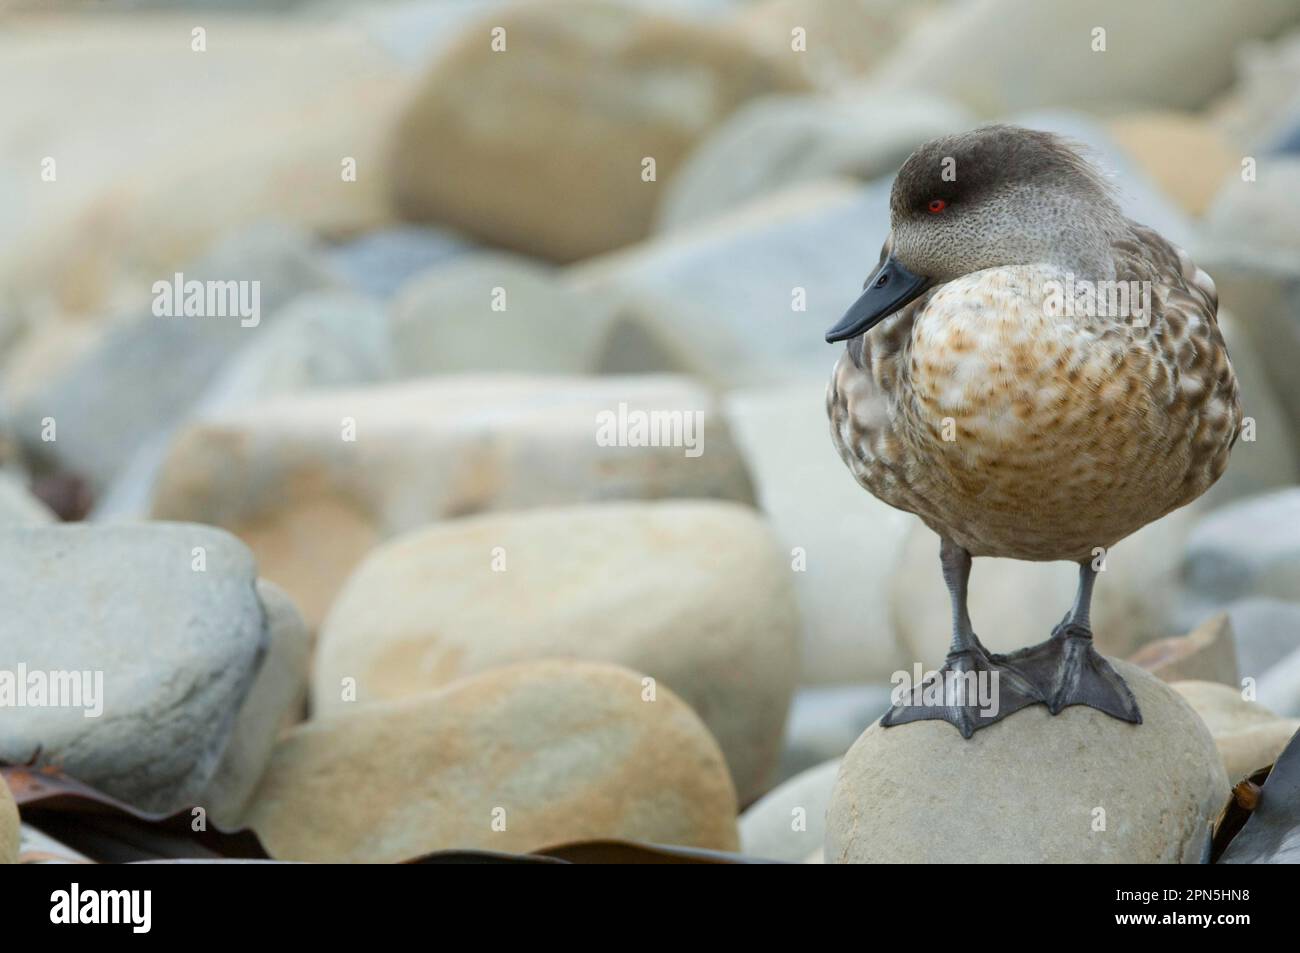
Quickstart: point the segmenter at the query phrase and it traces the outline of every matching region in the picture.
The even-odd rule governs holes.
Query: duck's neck
[[[1106,196],[1090,199],[1076,197],[1061,206],[1060,213],[1066,227],[1056,229],[1048,243],[1050,263],[1073,275],[1076,280],[1096,281],[1109,281],[1117,278],[1113,250],[1114,243],[1128,230],[1127,221],[1116,205]]]

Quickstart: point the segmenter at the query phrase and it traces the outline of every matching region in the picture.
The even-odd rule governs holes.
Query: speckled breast
[[[918,515],[932,528],[976,554],[1035,560],[1085,559],[1204,492],[1223,471],[1240,418],[1236,386],[1213,315],[1180,311],[1173,328],[1161,313],[1171,298],[1171,288],[1155,288],[1148,318],[1117,319],[1055,314],[1044,297],[1062,276],[1042,267],[988,269],[950,282],[877,326],[839,358],[828,391],[828,407],[836,449],[860,483],[885,502]]]

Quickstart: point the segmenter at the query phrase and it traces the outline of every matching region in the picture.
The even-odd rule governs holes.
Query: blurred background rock
[[[1116,184],[1128,213],[1187,246],[1220,286],[1223,325],[1255,430],[1212,493],[1122,542],[1110,556],[1094,608],[1100,647],[1122,657],[1226,613],[1227,655],[1264,693],[1247,715],[1200,707],[1231,774],[1279,749],[1286,732],[1257,722],[1300,716],[1300,0],[924,0],[362,0],[0,0],[0,380],[0,523],[24,528],[0,570],[52,603],[83,600],[96,577],[25,562],[23,552],[62,552],[59,518],[83,520],[106,574],[188,555],[206,526],[132,536],[129,560],[109,524],[154,519],[220,527],[257,560],[238,572],[247,598],[222,610],[241,620],[274,590],[278,616],[318,640],[308,722],[276,761],[275,797],[304,760],[320,717],[349,718],[337,683],[383,664],[390,677],[358,691],[374,738],[420,722],[424,698],[429,718],[470,705],[496,665],[542,665],[519,683],[560,677],[549,655],[627,667],[662,683],[700,718],[696,726],[673,701],[671,730],[693,738],[683,750],[617,705],[599,747],[609,758],[659,758],[668,779],[701,767],[697,790],[720,801],[673,825],[667,788],[655,805],[609,812],[609,833],[735,847],[727,816],[794,774],[839,758],[887,704],[890,673],[943,660],[949,631],[933,533],[858,489],[831,449],[821,396],[836,353],[822,339],[878,258],[892,172],[920,141],[997,118],[1060,132],[1082,141]],[[226,814],[236,818],[274,726],[299,720],[309,681],[309,652],[286,650],[255,692],[256,666],[230,668],[226,720],[195,745],[204,753],[180,793],[221,790]],[[1073,566],[978,560],[971,614],[994,650],[1039,641],[1074,592]],[[160,579],[123,593],[102,667],[184,664],[185,651],[148,652],[160,625],[213,608]],[[154,316],[151,286],[173,277],[261,282],[261,321]],[[703,413],[704,452],[598,445],[594,415],[619,407]],[[436,795],[395,768],[365,764],[453,814],[477,815],[484,778]],[[246,718],[237,785],[218,755],[252,697],[276,699]],[[590,830],[560,809],[530,818],[544,844]],[[614,770],[584,774],[589,796],[632,797],[631,782]],[[296,845],[295,811],[265,801],[251,810]],[[178,792],[138,791],[104,768],[97,780],[142,803],[173,804]],[[42,650],[0,621],[0,662],[22,645],[34,667]],[[731,768],[734,793],[710,773],[710,731]],[[482,724],[527,732],[527,708],[484,716]],[[71,611],[49,621],[43,642],[57,644],[81,619]],[[820,848],[820,834],[782,845],[764,847],[800,859]],[[539,746],[581,767],[583,757],[538,727]],[[165,694],[167,680],[135,672],[130,683]],[[541,797],[546,772],[524,771],[519,783]],[[162,719],[175,699],[137,700]],[[354,419],[356,440],[339,439],[340,419]],[[501,545],[509,587],[491,566]]]

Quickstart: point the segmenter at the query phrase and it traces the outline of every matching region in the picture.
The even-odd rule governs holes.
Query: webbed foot
[[[1094,648],[1092,632],[1087,626],[1067,620],[1058,625],[1046,642],[1006,655],[1004,664],[1014,665],[1028,677],[1042,694],[1053,716],[1072,705],[1085,705],[1124,721],[1141,724],[1142,717],[1133,693],[1113,666]]]
[[[881,725],[886,728],[921,720],[944,720],[955,726],[965,738],[970,738],[975,731],[988,726],[1029,705],[1046,702],[1044,696],[1029,677],[1017,667],[989,654],[976,642],[972,647],[950,653],[942,667],[928,679],[911,690],[882,717]]]

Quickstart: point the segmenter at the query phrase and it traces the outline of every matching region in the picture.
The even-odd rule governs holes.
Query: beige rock
[[[1239,145],[1243,155],[1255,156],[1272,151],[1293,129],[1300,107],[1300,30],[1293,30],[1275,41],[1269,40],[1250,44],[1237,51],[1237,80],[1232,89],[1214,104],[1212,115],[1215,123],[1223,129],[1228,140]]]
[[[847,753],[832,793],[827,819],[826,858],[829,863],[982,863],[1196,863],[1207,846],[1212,824],[1229,795],[1229,786],[1209,732],[1176,691],[1139,668],[1114,660],[1138,700],[1145,722],[1134,726],[1085,707],[1073,706],[1054,717],[1041,705],[1025,708],[966,739],[944,721],[921,721],[885,730],[875,723]]]
[[[1130,657],[1129,661],[1168,683],[1190,680],[1210,681],[1236,687],[1239,682],[1236,650],[1230,618],[1226,613],[1219,613],[1185,636],[1167,637],[1145,645]]]
[[[392,307],[392,336],[399,372],[406,376],[478,370],[569,373],[594,373],[613,314],[601,300],[579,294],[559,283],[550,270],[517,256],[487,252],[468,255],[429,270],[403,287]]]
[[[72,319],[50,314],[33,323],[6,349],[0,349],[3,356],[3,366],[0,370],[0,399],[13,406],[19,405],[30,395],[38,391],[46,381],[59,376],[100,341],[106,329],[100,322],[84,318]]]
[[[1116,545],[1106,556],[1106,570],[1097,580],[1092,607],[1092,625],[1099,649],[1103,652],[1127,657],[1148,641],[1166,634],[1173,611],[1183,544],[1203,507],[1195,505],[1173,512]],[[1079,570],[1070,562],[1037,563],[995,558],[975,559],[969,587],[969,608],[976,633],[991,650],[1003,652],[1044,641],[1072,604]],[[950,603],[939,566],[939,537],[917,520],[912,529],[893,577],[890,607],[903,652],[908,659],[933,668],[942,662],[947,653],[951,635]]]
[[[749,478],[710,394],[680,377],[584,378],[487,375],[441,378],[380,387],[279,398],[190,424],[174,441],[156,487],[152,508],[154,518],[182,517],[229,528],[244,539],[256,554],[263,576],[284,587],[314,629],[342,583],[362,556],[383,539],[435,520],[487,511],[599,500],[676,497],[713,497],[751,502]],[[631,411],[682,411],[684,423],[698,410],[703,431],[681,435],[700,439],[701,454],[691,457],[683,446],[601,446],[598,441],[598,414],[618,415],[621,403]]]
[[[1205,723],[1219,751],[1229,781],[1233,783],[1274,762],[1285,746],[1300,728],[1300,719],[1280,717],[1262,705],[1243,699],[1240,689],[1206,681],[1189,680],[1174,683],[1172,687],[1187,701]]]
[[[1300,20],[1300,4],[1290,0],[1243,0],[1230,6],[1214,4],[1198,6],[1193,14],[1182,0],[1151,0],[1137,5],[1126,0],[1094,0],[1088,4],[1042,3],[1035,0],[976,0],[970,3],[942,5],[909,35],[875,73],[887,87],[933,92],[956,98],[989,118],[1047,105],[1102,111],[1136,105],[1182,109],[1199,107],[1233,82],[1237,47],[1250,38],[1274,36],[1283,26]],[[1095,50],[1097,27],[1105,29],[1105,51]]]
[[[923,19],[924,13],[936,6],[935,0],[760,0],[739,5],[727,25],[773,58],[789,58],[815,82],[828,86],[868,73],[902,40],[908,30]],[[795,52],[794,45],[801,40],[803,47]],[[802,36],[795,36],[795,30],[803,30]]]
[[[824,402],[826,382],[821,376],[796,384],[733,390],[726,402],[727,420],[741,447],[757,487],[760,504],[778,538],[798,596],[802,621],[801,674],[802,683],[831,684],[886,679],[905,664],[889,613],[881,609],[888,604],[891,578],[914,518],[872,497],[858,485],[839,459],[830,440]]]
[[[245,819],[276,859],[324,862],[391,862],[450,848],[527,852],[583,839],[615,838],[731,851],[737,847],[735,794],[720,750],[694,712],[661,685],[653,702],[643,701],[643,677],[621,667],[557,659],[510,666],[461,680],[438,692],[395,702],[371,704],[299,727],[280,744]]]
[[[354,679],[359,701],[388,700],[424,693],[471,674],[519,660],[564,656],[620,664],[654,677],[698,711],[727,756],[742,803],[760,796],[777,762],[786,714],[797,676],[797,616],[790,570],[769,530],[751,509],[730,503],[688,501],[597,505],[489,515],[444,523],[400,537],[371,554],[350,578],[322,626],[313,682],[313,710],[329,714],[349,707],[340,690],[344,679]]]
[[[1232,149],[1222,133],[1208,122],[1190,114],[1171,112],[1142,112],[1119,117],[1108,123],[1108,131],[1121,148],[1186,212],[1197,217],[1204,214],[1228,175],[1239,171],[1240,149]]]
[[[32,90],[9,108],[0,124],[0,203],[8,212],[0,226],[0,282],[25,309],[49,308],[82,314],[138,301],[141,290],[206,249],[215,237],[257,220],[278,219],[320,231],[341,232],[371,227],[390,218],[381,149],[411,80],[355,30],[323,20],[228,16],[206,25],[207,52],[191,50],[192,15],[183,14],[131,14],[129,24],[111,16],[79,20],[46,18],[12,19],[0,40],[0,86]],[[55,161],[56,186],[39,180],[47,156]],[[344,180],[343,157],[356,159],[356,181]]]
[[[468,31],[436,63],[403,115],[392,146],[392,174],[397,205],[406,216],[448,223],[494,244],[568,262],[632,242],[646,235],[661,190],[699,139],[739,104],[758,95],[808,86],[789,57],[771,60],[719,27],[655,17],[624,5],[581,1],[517,6]],[[493,52],[491,28],[502,27],[507,50]],[[643,181],[643,159],[655,161],[655,180]]]
[[[1003,559],[981,558],[973,562],[968,598],[971,618],[981,641],[993,651],[1007,651],[1044,640],[1072,603],[1078,570],[1069,563],[1034,563]],[[910,670],[911,664],[918,661],[928,668],[938,666],[947,654],[952,631],[950,602],[939,566],[939,537],[917,520],[912,521],[894,570],[889,595],[888,610],[899,639],[906,664],[900,667]],[[1098,584],[1098,595],[1108,580],[1102,577]],[[1104,629],[1097,627],[1099,638]]]
[[[14,474],[0,471],[0,525],[23,523],[47,523],[55,521],[55,515],[46,505],[30,493],[22,480]]]
[[[20,821],[16,805],[7,784],[0,777],[0,864],[16,863],[19,855]]]

